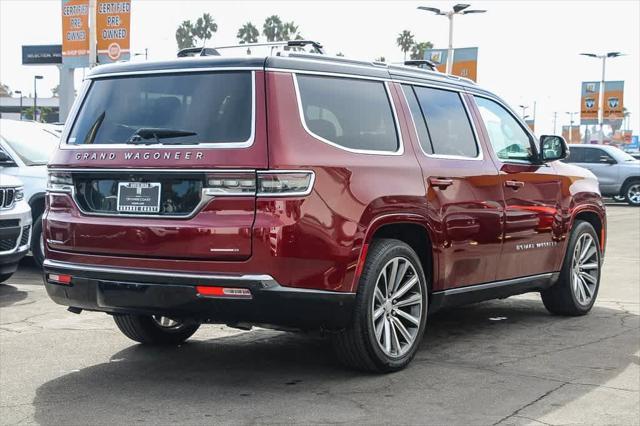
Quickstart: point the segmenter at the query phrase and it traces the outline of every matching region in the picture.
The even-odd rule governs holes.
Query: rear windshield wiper
[[[127,141],[128,144],[149,144],[153,143],[164,144],[198,144],[190,141],[161,142],[160,139],[193,136],[198,134],[195,132],[176,129],[143,127],[136,130]],[[156,142],[149,142],[148,139],[154,139]]]

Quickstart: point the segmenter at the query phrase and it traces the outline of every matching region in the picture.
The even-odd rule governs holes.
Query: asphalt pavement
[[[38,271],[29,257],[24,260],[18,273],[0,288],[0,424],[111,425],[154,424],[298,424],[323,423],[500,425],[515,424],[640,424],[640,209],[612,203],[608,208],[609,235],[599,299],[589,316],[569,318],[550,316],[536,294],[476,304],[443,312],[429,318],[427,335],[413,363],[404,371],[386,375],[362,374],[339,366],[323,338],[259,329],[245,332],[215,325],[203,326],[188,343],[176,348],[153,348],[136,344],[121,335],[108,315],[97,313],[72,314],[48,299]]]

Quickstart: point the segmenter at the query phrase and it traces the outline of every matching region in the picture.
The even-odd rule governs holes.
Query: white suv
[[[0,162],[0,169],[1,179],[8,175],[16,177],[23,183],[25,200],[31,208],[33,226],[31,251],[36,262],[41,266],[44,259],[42,240],[42,215],[44,211],[47,174],[46,166],[53,152],[59,144],[59,132],[57,128],[51,125],[27,121],[0,119],[0,151],[4,154],[5,160]]]
[[[30,245],[32,219],[30,207],[25,199],[22,184],[18,179],[3,173],[0,177],[0,283],[6,281],[16,270],[19,262],[28,252]],[[5,154],[0,152],[0,163]]]

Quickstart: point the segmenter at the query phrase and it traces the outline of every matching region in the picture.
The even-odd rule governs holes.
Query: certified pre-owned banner
[[[424,54],[424,58],[436,64],[438,71],[444,73],[446,70],[446,66],[448,53],[448,49],[427,49]]]
[[[97,0],[96,13],[97,33],[96,31],[97,42],[98,63],[102,64],[124,60],[128,60],[130,56],[130,23],[131,1],[127,0],[110,1],[106,0]]]
[[[599,102],[600,82],[582,82],[581,97],[581,108],[580,123],[583,125],[590,125],[598,123],[598,108]]]
[[[74,68],[89,66],[89,0],[62,0],[62,61],[64,66]]]
[[[452,74],[455,75],[477,81],[477,67],[478,47],[473,47],[471,48],[460,48],[454,49],[453,55]],[[448,53],[448,49],[429,49],[425,51],[425,59],[435,63],[437,67],[437,70],[444,73],[446,70],[446,66]]]
[[[604,85],[604,120],[614,121],[615,120],[621,120],[624,118],[623,111],[623,103],[624,81],[606,81]]]

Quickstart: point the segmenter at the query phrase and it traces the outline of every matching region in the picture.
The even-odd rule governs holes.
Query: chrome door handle
[[[445,189],[453,184],[453,179],[447,178],[440,178],[430,177],[428,180],[429,184],[434,187],[437,187],[441,189]]]
[[[504,184],[506,187],[510,187],[517,190],[525,186],[525,183],[521,181],[506,180]]]

